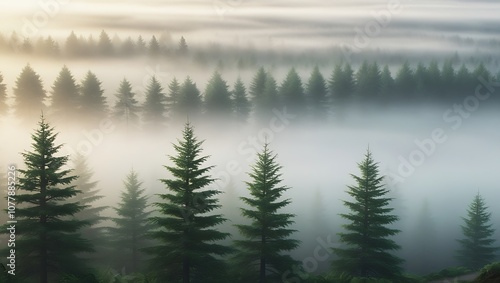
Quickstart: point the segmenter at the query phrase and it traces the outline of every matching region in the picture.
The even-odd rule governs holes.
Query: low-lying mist
[[[462,121],[460,127],[443,119],[443,114],[447,109],[430,108],[401,110],[372,111],[369,118],[353,114],[342,121],[336,120],[321,123],[297,120],[291,113],[281,113],[260,124],[251,123],[237,126],[230,123],[217,124],[204,121],[192,121],[197,136],[204,140],[203,153],[211,156],[205,165],[214,167],[210,172],[217,181],[212,185],[224,192],[220,197],[222,204],[221,212],[229,219],[221,229],[232,233],[232,239],[239,238],[233,225],[245,220],[238,213],[243,204],[238,197],[249,195],[245,183],[255,159],[255,153],[261,151],[265,141],[270,142],[270,147],[278,156],[278,161],[283,167],[283,183],[291,188],[284,196],[293,200],[287,209],[296,215],[294,227],[297,231],[294,236],[303,242],[293,254],[298,260],[306,260],[320,243],[335,244],[344,221],[337,214],[347,212],[341,201],[350,199],[345,190],[355,183],[350,174],[359,174],[357,163],[362,160],[368,147],[380,166],[380,173],[386,176],[386,183],[394,199],[391,205],[401,219],[394,225],[403,231],[395,238],[403,247],[400,254],[405,260],[409,272],[426,273],[456,264],[454,254],[457,244],[455,240],[461,237],[460,225],[472,198],[478,191],[486,200],[499,238],[500,210],[495,201],[500,198],[500,182],[496,176],[500,158],[500,149],[497,145],[500,135],[496,128],[500,120],[496,111],[478,110]],[[168,156],[174,154],[173,145],[181,137],[182,123],[170,126],[160,131],[152,132],[133,130],[124,131],[110,123],[95,128],[77,127],[55,129],[60,133],[57,143],[65,143],[60,154],[83,154],[104,197],[98,204],[114,207],[123,188],[122,181],[131,168],[138,172],[151,202],[157,201],[156,195],[167,190],[158,179],[171,177],[163,165],[172,165]],[[36,126],[28,129],[21,126],[12,118],[3,118],[1,124],[2,132],[6,134],[0,152],[3,165],[15,163],[22,169],[21,151],[29,150],[30,134]],[[422,216],[431,234],[429,253],[422,256],[420,228]],[[314,265],[309,262],[311,272],[324,271],[333,256],[329,254],[327,259]],[[112,209],[107,209],[106,216],[114,216]],[[437,129],[441,135],[434,134]]]

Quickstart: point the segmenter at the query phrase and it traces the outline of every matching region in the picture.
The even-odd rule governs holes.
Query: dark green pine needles
[[[54,145],[57,135],[42,117],[38,128],[32,136],[32,151],[22,153],[26,169],[19,169],[18,192],[16,198],[18,205],[16,211],[16,232],[18,237],[16,241],[16,264],[21,270],[21,276],[38,277],[37,283],[57,282],[57,276],[66,273],[81,273],[85,265],[77,258],[77,253],[92,251],[90,243],[82,238],[79,230],[90,223],[72,218],[85,207],[75,202],[66,202],[81,192],[71,184],[78,177],[70,175],[71,170],[65,168],[68,160],[68,156],[56,156],[62,145]]]
[[[211,214],[212,211],[220,207],[215,196],[221,192],[207,188],[214,180],[207,173],[214,166],[202,167],[208,156],[200,156],[202,149],[202,141],[198,141],[194,135],[192,126],[187,124],[183,132],[183,138],[173,145],[176,152],[176,156],[169,156],[174,166],[164,166],[173,177],[161,180],[167,187],[168,193],[158,195],[162,201],[154,204],[158,207],[159,216],[152,218],[153,223],[159,225],[160,229],[152,233],[153,237],[159,241],[159,245],[148,249],[149,252],[155,256],[152,261],[153,268],[161,271],[161,275],[165,277],[164,282],[223,282],[225,268],[223,262],[219,257],[229,253],[230,249],[216,242],[225,239],[230,235],[219,231],[215,227],[227,220],[218,214]]]
[[[343,226],[346,231],[339,234],[340,240],[345,246],[344,248],[336,248],[332,249],[339,258],[333,261],[334,270],[339,273],[344,272],[353,276],[383,278],[395,280],[400,276],[402,269],[400,265],[403,261],[389,252],[400,248],[390,237],[398,233],[398,229],[392,229],[388,226],[398,220],[397,216],[390,213],[394,210],[389,205],[391,198],[386,197],[389,191],[382,185],[383,177],[379,175],[378,164],[373,160],[372,155],[368,149],[363,161],[357,165],[361,172],[361,176],[352,175],[356,182],[355,186],[348,186],[349,190],[346,192],[354,199],[350,201],[344,201],[345,206],[351,211],[345,214],[339,214],[349,222]]]
[[[279,212],[290,203],[290,199],[282,199],[282,194],[290,188],[281,185],[280,165],[276,161],[276,156],[271,152],[266,144],[262,153],[258,153],[258,158],[250,175],[251,181],[246,183],[251,196],[240,198],[250,207],[241,209],[243,216],[252,221],[247,225],[236,225],[244,239],[235,241],[238,252],[235,257],[235,265],[243,268],[239,274],[238,282],[281,282],[282,274],[298,263],[285,253],[298,247],[299,241],[289,238],[294,231],[288,227],[293,224],[293,214]]]

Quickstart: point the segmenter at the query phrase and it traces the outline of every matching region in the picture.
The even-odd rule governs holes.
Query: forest
[[[500,105],[500,21],[496,13],[500,5],[490,1],[370,1],[272,0],[230,1],[165,0],[125,1],[43,0],[0,4],[0,126],[2,141],[0,148],[0,283],[344,283],[371,282],[378,283],[500,282],[500,183],[498,178]]]

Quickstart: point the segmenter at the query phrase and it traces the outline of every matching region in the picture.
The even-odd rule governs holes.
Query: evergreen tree
[[[245,122],[248,120],[251,109],[251,104],[247,97],[246,90],[243,82],[239,76],[234,85],[232,93],[232,100],[234,108],[236,119],[241,122]]]
[[[64,50],[67,55],[73,57],[81,56],[83,50],[82,45],[74,32],[75,31],[72,31],[66,40]]]
[[[122,44],[121,47],[121,54],[125,56],[130,56],[135,54],[136,50],[136,44],[129,35]]]
[[[437,101],[443,100],[443,86],[441,76],[441,72],[439,68],[438,62],[436,60],[432,60],[429,65],[427,69],[427,79],[428,77],[427,87],[429,94],[432,99],[432,100]]]
[[[165,102],[166,98],[163,92],[163,88],[158,81],[155,76],[153,76],[146,90],[146,98],[144,103],[142,107],[143,115],[143,121],[147,126],[152,127],[157,127],[163,124],[165,109]]]
[[[77,257],[77,253],[92,251],[91,245],[81,237],[79,230],[89,223],[88,222],[71,218],[85,207],[75,202],[67,202],[67,200],[78,195],[80,191],[71,184],[78,176],[70,175],[71,170],[65,168],[68,158],[67,156],[56,156],[62,145],[55,145],[56,134],[53,128],[48,125],[42,117],[38,128],[32,136],[32,151],[22,153],[25,165],[25,169],[18,170],[21,175],[18,179],[18,185],[16,217],[18,221],[16,225],[16,233],[18,237],[16,241],[17,252],[16,263],[22,274],[31,277],[37,276],[40,283],[56,282],[57,276],[66,273],[80,273],[84,265]]]
[[[415,88],[416,95],[420,100],[425,101],[430,101],[432,102],[436,100],[430,93],[431,81],[427,67],[423,64],[418,62],[415,72],[414,76],[415,80],[415,84],[416,90]]]
[[[241,209],[243,216],[250,220],[250,224],[244,225],[236,225],[244,239],[235,241],[235,246],[239,249],[234,260],[236,264],[245,269],[236,282],[281,282],[281,275],[297,263],[286,253],[296,248],[300,242],[289,237],[296,231],[289,227],[294,223],[293,219],[294,215],[281,212],[292,200],[282,198],[284,194],[289,188],[280,184],[282,180],[280,171],[282,167],[276,162],[276,157],[266,143],[262,152],[258,154],[256,164],[252,167],[252,171],[249,175],[251,181],[246,183],[251,196],[239,198],[249,207]]]
[[[100,34],[98,44],[97,43],[98,54],[104,56],[108,56],[112,55],[114,51],[113,49],[113,45],[109,36],[103,29]]]
[[[184,56],[188,53],[188,46],[186,41],[184,37],[182,36],[179,42],[178,51],[179,55]]]
[[[121,82],[118,90],[116,94],[117,100],[114,107],[113,116],[120,121],[125,122],[127,128],[130,126],[138,126],[139,121],[139,117],[138,113],[140,109],[138,102],[135,98],[135,94],[132,90],[132,86],[128,80],[124,78]]]
[[[282,101],[284,106],[292,113],[297,115],[304,114],[305,107],[306,103],[304,95],[304,90],[301,79],[298,74],[294,68],[291,68],[286,77],[282,83],[279,89],[279,96]]]
[[[467,210],[467,217],[463,219],[464,223],[461,227],[464,238],[459,240],[460,248],[457,252],[457,257],[462,265],[476,270],[491,262],[495,257],[495,253],[498,249],[498,247],[494,247],[495,240],[492,236],[494,235],[494,230],[490,221],[491,213],[487,211],[488,209],[482,196],[478,193],[474,198]]]
[[[454,81],[455,88],[454,90],[458,97],[454,98],[453,97],[453,102],[460,101],[462,101],[463,97],[469,95],[475,91],[474,79],[465,64],[462,64],[458,71],[457,72],[455,78],[455,83]]]
[[[353,94],[355,90],[355,85],[354,74],[350,64],[346,63],[342,69],[342,64],[337,64],[334,69],[331,78],[329,82],[329,88],[332,99],[333,109],[336,114],[338,118],[343,118],[346,113],[346,109],[352,101]]]
[[[262,96],[259,102],[262,103],[256,109],[256,117],[258,121],[263,122],[268,122],[272,112],[272,110],[280,106],[280,102],[277,83],[273,76],[271,74],[267,74]]]
[[[413,70],[412,70],[408,61],[405,61],[401,67],[398,71],[396,75],[395,82],[395,90],[398,102],[406,102],[413,99],[413,95],[415,91],[416,87],[415,79]]]
[[[93,173],[89,167],[84,156],[80,154],[73,157],[73,173],[79,177],[70,184],[81,192],[70,199],[69,202],[77,203],[85,209],[78,212],[73,215],[74,219],[86,222],[90,224],[80,230],[82,237],[89,241],[101,253],[93,254],[92,258],[94,262],[102,257],[102,249],[106,247],[106,241],[104,241],[104,233],[103,229],[100,225],[106,218],[101,214],[108,208],[105,206],[96,206],[96,202],[102,199],[104,196],[100,194],[100,190],[97,186],[98,182],[93,180]]]
[[[177,156],[170,156],[174,166],[164,166],[173,175],[171,179],[160,180],[167,186],[168,192],[160,195],[162,202],[154,203],[161,215],[150,219],[161,228],[153,232],[152,236],[162,244],[147,249],[154,257],[152,263],[155,268],[166,276],[163,282],[221,282],[224,278],[224,264],[218,257],[227,254],[231,249],[216,243],[227,238],[229,234],[217,231],[216,226],[226,221],[221,215],[211,213],[220,207],[216,198],[220,191],[206,188],[215,181],[207,173],[213,166],[202,167],[209,156],[200,156],[203,142],[196,139],[191,124],[186,124],[183,133],[183,138],[173,145]]]
[[[250,85],[249,93],[250,93],[252,103],[254,108],[254,112],[256,113],[260,113],[261,109],[264,109],[266,105],[266,100],[263,98],[265,86],[266,82],[267,74],[263,67],[260,67],[256,74],[254,76]]]
[[[44,105],[43,101],[46,96],[46,92],[43,87],[43,84],[38,74],[33,70],[29,64],[24,67],[16,82],[14,90],[15,100],[15,112],[16,116],[27,124],[35,122],[40,113],[44,109]]]
[[[169,113],[171,119],[176,120],[180,118],[186,118],[184,117],[179,117],[179,111],[178,107],[179,103],[181,86],[175,77],[174,77],[168,86],[168,94],[166,100],[166,109],[167,113]]]
[[[158,41],[155,36],[152,36],[151,40],[150,40],[148,48],[148,52],[151,57],[158,57],[160,54],[160,46]]]
[[[6,86],[3,82],[3,76],[0,72],[0,115],[6,115],[8,111],[8,109],[6,101],[7,95],[6,90]]]
[[[146,43],[142,37],[143,36],[138,36],[136,44],[136,49],[138,54],[145,54],[146,48],[147,50]]]
[[[107,105],[105,96],[103,95],[104,91],[101,86],[101,83],[94,73],[88,71],[84,79],[81,84],[80,93],[80,107],[82,112],[85,116],[85,121],[90,123],[91,125],[95,125],[107,117]]]
[[[386,196],[390,191],[382,186],[383,176],[379,175],[378,163],[373,160],[371,152],[368,150],[363,161],[358,166],[361,172],[361,176],[352,175],[356,182],[355,186],[348,186],[349,190],[346,192],[354,199],[350,201],[343,201],[344,204],[351,212],[339,215],[349,222],[343,226],[346,231],[339,234],[341,242],[345,244],[346,248],[334,248],[333,250],[339,258],[333,261],[333,265],[336,271],[345,272],[353,276],[381,278],[392,280],[398,280],[402,270],[400,266],[402,260],[389,252],[400,248],[390,237],[395,235],[400,231],[387,227],[398,220],[397,216],[390,214],[394,209],[388,206],[391,199]]]
[[[455,71],[451,60],[446,60],[443,64],[443,66],[441,72],[441,77],[442,89],[443,93],[442,95],[447,102],[453,102],[453,99],[455,95],[454,91],[455,75]]]
[[[363,102],[369,99],[369,98],[373,91],[372,86],[370,83],[370,66],[367,60],[364,60],[363,62],[356,73],[355,97],[355,101],[358,102]]]
[[[65,66],[61,70],[52,87],[52,103],[51,105],[52,113],[56,119],[63,121],[69,122],[73,122],[79,120],[76,114],[80,113],[79,112],[78,101],[79,103],[79,87],[76,82],[70,70]]]
[[[315,66],[311,74],[306,87],[306,92],[311,108],[312,116],[318,119],[322,120],[326,119],[329,111],[330,103],[328,95],[327,86],[324,78],[320,72],[318,67]]]
[[[181,86],[180,91],[179,100],[177,109],[179,114],[185,117],[189,117],[189,119],[197,117],[201,114],[202,102],[202,98],[200,92],[195,83],[191,80],[188,75]]]
[[[382,70],[380,77],[380,102],[383,104],[391,103],[393,98],[394,98],[394,80],[389,69],[388,65],[385,65],[383,69]]]
[[[148,244],[148,235],[153,226],[147,221],[150,214],[146,209],[148,205],[147,200],[147,196],[145,196],[145,189],[142,188],[142,182],[139,181],[137,173],[132,169],[124,180],[124,189],[121,193],[121,200],[115,208],[118,217],[112,219],[116,226],[109,228],[110,236],[112,240],[112,244],[115,250],[113,254],[117,257],[113,259],[116,268],[124,269],[130,272],[137,272],[141,270],[141,263],[145,256],[142,251]]]
[[[227,117],[232,111],[232,104],[230,94],[226,80],[223,80],[219,72],[215,71],[208,83],[205,90],[205,106],[207,114],[214,115],[223,115]]]

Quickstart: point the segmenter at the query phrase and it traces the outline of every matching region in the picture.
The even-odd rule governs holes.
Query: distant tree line
[[[148,126],[155,127],[160,126],[190,117],[209,116],[244,122],[251,118],[265,121],[272,110],[286,107],[288,111],[300,117],[307,117],[322,120],[333,118],[343,118],[352,107],[375,106],[379,107],[427,104],[442,105],[449,107],[456,103],[462,103],[465,97],[476,95],[477,87],[482,88],[481,94],[495,86],[495,81],[500,81],[500,74],[493,74],[481,63],[471,69],[462,64],[457,70],[448,60],[441,65],[434,61],[427,66],[422,64],[412,67],[406,61],[393,75],[387,65],[380,67],[377,62],[364,61],[356,71],[348,64],[337,64],[327,80],[315,66],[307,79],[301,78],[295,69],[291,68],[282,82],[278,83],[272,73],[260,67],[246,87],[241,77],[237,79],[232,88],[216,69],[203,90],[188,76],[182,82],[174,78],[169,82],[161,82],[155,76],[151,77],[144,93],[136,93],[130,82],[125,77],[115,91],[116,103],[112,106],[107,103],[109,96],[105,96],[100,81],[90,70],[79,84],[67,67],[63,67],[47,94],[41,78],[28,63],[16,80],[13,92],[15,102],[12,107],[17,117],[31,122],[35,121],[40,109],[45,109],[45,100],[48,99],[48,112],[56,118],[69,122],[82,120],[94,122],[110,116],[131,127]],[[0,114],[5,114],[8,110],[6,102],[7,90],[0,73]],[[493,96],[488,98],[488,104],[500,102],[500,97],[493,92]],[[145,98],[141,104],[136,97],[143,94]]]
[[[264,145],[248,175],[249,180],[244,184],[250,194],[240,198],[241,215],[247,219],[246,223],[235,223],[241,237],[230,245],[221,243],[231,235],[219,230],[218,226],[229,220],[219,212],[221,191],[211,186],[215,180],[210,173],[213,166],[206,165],[209,157],[202,154],[204,143],[197,138],[191,125],[187,123],[179,140],[173,146],[175,153],[169,157],[164,178],[160,179],[165,189],[151,206],[136,171],[132,169],[125,178],[120,202],[115,205],[116,217],[112,218],[114,225],[100,229],[98,223],[103,220],[101,213],[105,208],[94,204],[101,197],[89,169],[81,156],[75,156],[73,170],[68,168],[69,157],[57,154],[62,146],[56,143],[57,132],[42,118],[33,134],[31,150],[23,153],[24,167],[18,169],[20,174],[16,196],[18,206],[16,210],[16,277],[9,277],[5,270],[0,275],[3,282],[113,282],[117,281],[99,281],[89,259],[97,266],[110,266],[132,275],[142,272],[149,275],[129,278],[129,282],[241,282],[245,283],[310,282],[419,282],[405,275],[401,266],[403,260],[393,253],[401,248],[392,237],[400,232],[391,225],[399,220],[391,204],[393,200],[370,150],[358,165],[359,174],[352,174],[353,183],[345,189],[349,196],[343,203],[347,210],[339,215],[346,220],[342,231],[338,233],[341,244],[331,250],[336,256],[332,262],[331,274],[319,277],[306,276],[298,261],[288,254],[301,244],[293,236],[294,215],[284,210],[293,200],[286,197],[289,187],[283,184],[280,164],[268,144]],[[490,212],[479,192],[471,203],[463,220],[462,233],[457,258],[465,267],[476,270],[495,259],[496,246]],[[92,258],[97,251],[102,256]]]
[[[161,40],[153,35],[148,40],[139,35],[136,39],[129,36],[123,40],[116,35],[112,38],[103,30],[96,39],[92,35],[85,37],[82,35],[78,35],[73,32],[67,37],[63,43],[56,41],[52,36],[40,37],[33,41],[29,38],[22,38],[14,31],[9,38],[0,33],[0,51],[9,52],[15,52],[23,54],[30,54],[51,57],[65,57],[74,58],[85,57],[83,58],[94,57],[101,58],[103,57],[134,56],[145,55],[155,57],[168,55],[183,56],[188,53],[188,46],[184,37],[180,38],[177,44],[171,42],[171,38]]]

